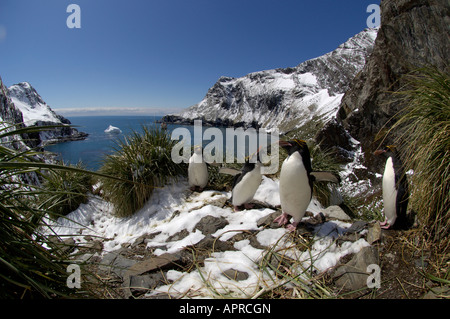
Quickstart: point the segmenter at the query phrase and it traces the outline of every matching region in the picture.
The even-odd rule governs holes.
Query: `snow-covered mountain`
[[[191,123],[195,119],[202,119],[210,124],[223,125],[230,125],[259,126],[271,129],[278,128],[282,133],[300,126],[316,115],[322,115],[327,118],[331,118],[335,116],[343,96],[353,78],[364,67],[366,60],[372,51],[378,29],[366,29],[341,45],[335,50],[317,58],[306,61],[295,67],[270,70],[252,73],[240,78],[221,77],[209,91],[201,102],[188,108],[180,113],[166,116],[163,121],[181,123]]]
[[[61,125],[65,125],[65,127],[59,128],[54,128],[41,132],[35,136],[31,136],[31,142],[32,146],[43,145],[51,143],[63,142],[64,141],[85,139],[87,134],[70,127],[71,122],[62,116],[55,113],[44,101],[34,88],[27,82],[21,82],[8,88],[7,93],[12,103],[15,107],[22,115],[22,119],[25,126],[38,126]]]
[[[8,88],[9,95],[11,100],[18,109],[22,112],[24,124],[27,126],[32,126],[39,122],[48,122],[57,123],[61,121],[57,116],[55,112],[43,101],[41,97],[31,85],[27,82],[22,82],[14,85]]]

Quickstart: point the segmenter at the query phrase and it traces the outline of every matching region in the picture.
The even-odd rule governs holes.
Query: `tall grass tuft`
[[[41,218],[46,212],[40,209],[32,203],[37,203],[38,195],[47,191],[38,186],[29,184],[27,180],[40,180],[39,165],[51,166],[37,160],[37,153],[24,146],[20,149],[14,149],[8,141],[26,130],[30,133],[32,129],[18,129],[13,126],[8,126],[2,121],[4,128],[0,132],[0,268],[0,298],[4,299],[35,298],[49,298],[66,296],[70,293],[66,285],[67,274],[65,261],[66,257],[60,248],[50,241],[39,229]],[[17,143],[20,144],[20,138],[16,138]],[[38,131],[35,127],[33,130]]]
[[[130,216],[140,209],[150,198],[155,188],[161,187],[172,179],[187,173],[187,166],[184,164],[177,164],[172,161],[171,156],[172,147],[178,142],[171,139],[167,132],[156,127],[150,127],[142,126],[142,133],[134,131],[122,141],[118,141],[113,154],[106,156],[103,160],[103,164],[99,171],[103,174],[120,178],[121,180],[105,178],[101,179],[103,189],[105,196],[115,206],[115,215],[119,217],[125,217]]]
[[[78,208],[80,204],[88,202],[89,193],[92,193],[94,177],[92,175],[84,173],[85,168],[82,162],[75,165],[66,165],[66,166],[78,169],[80,171],[64,170],[49,170],[45,175],[45,179],[42,186],[48,191],[39,196],[39,200],[42,208],[49,212],[51,216],[55,218],[66,215]]]
[[[397,121],[390,130],[395,132],[403,159],[407,170],[413,170],[414,174],[411,178],[412,185],[411,202],[413,209],[417,211],[420,221],[432,239],[437,241],[448,237],[450,224],[450,84],[449,69],[442,71],[430,66],[420,69],[405,76],[407,85],[396,93],[398,100],[404,107],[397,117]]]

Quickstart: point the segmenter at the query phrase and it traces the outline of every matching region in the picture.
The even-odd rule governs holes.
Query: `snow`
[[[8,88],[9,95],[11,100],[19,111],[21,111],[23,115],[24,124],[27,126],[33,125],[39,121],[46,122],[61,123],[60,119],[56,115],[50,108],[42,99],[40,96],[28,82],[21,82],[23,83],[15,84]]]
[[[40,103],[32,105],[22,101],[15,97],[10,97],[15,106],[22,112],[23,116],[24,124],[28,126],[34,124],[39,121],[47,122],[60,123],[60,121],[55,115],[49,108],[47,104],[42,104]]]
[[[298,128],[314,116],[322,116],[324,122],[336,115],[342,98],[348,87],[349,81],[364,67],[367,57],[370,53],[377,35],[378,29],[366,29],[348,40],[333,51],[319,57],[304,62],[289,70],[283,69],[266,70],[251,73],[239,78],[222,77],[210,88],[202,101],[176,114],[184,119],[197,119],[203,117],[208,120],[226,119],[231,121],[249,123],[256,121],[263,127],[269,129],[277,129],[281,132],[290,131],[296,124]],[[295,123],[289,119],[296,119]]]
[[[356,242],[345,242],[339,246],[336,242],[336,237],[352,224],[339,221],[330,221],[317,226],[313,232],[314,240],[310,248],[302,247],[292,241],[292,236],[285,228],[265,229],[256,225],[259,219],[275,212],[271,207],[234,212],[230,206],[219,207],[218,202],[223,203],[230,198],[231,193],[208,190],[201,193],[190,192],[187,180],[182,180],[154,190],[152,197],[143,208],[130,217],[126,218],[113,217],[113,205],[94,195],[84,204],[64,218],[60,218],[56,221],[46,220],[53,230],[48,230],[49,234],[53,232],[61,236],[72,236],[78,244],[86,243],[86,236],[105,238],[103,254],[119,249],[126,243],[132,243],[139,237],[146,234],[155,234],[154,238],[147,243],[147,249],[152,249],[154,254],[176,253],[186,247],[200,242],[205,236],[199,229],[195,229],[196,224],[205,216],[221,217],[226,219],[229,224],[211,235],[218,240],[226,241],[239,233],[257,230],[256,240],[267,249],[254,248],[248,239],[241,240],[234,243],[235,251],[214,252],[204,261],[204,265],[189,272],[169,270],[166,277],[171,283],[156,288],[148,294],[168,293],[177,298],[187,294],[194,298],[209,298],[224,295],[235,297],[250,297],[264,289],[282,284],[281,280],[267,267],[262,267],[263,258],[268,248],[296,259],[298,264],[293,265],[293,272],[303,273],[308,267],[316,272],[322,272],[336,265],[341,257],[358,251],[369,244],[363,238]],[[255,196],[256,200],[266,203],[273,207],[279,206],[279,181],[265,176]],[[238,281],[229,278],[223,273],[230,269],[248,274],[247,279]],[[324,208],[313,198],[308,208],[313,214],[317,214]],[[189,234],[181,239],[174,235],[184,230]]]
[[[123,132],[117,127],[110,125],[109,125],[107,129],[105,129],[104,133],[119,134]]]

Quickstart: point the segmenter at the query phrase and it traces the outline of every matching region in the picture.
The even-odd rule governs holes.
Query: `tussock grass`
[[[40,231],[42,218],[47,212],[37,206],[39,196],[44,194],[49,195],[50,191],[35,185],[31,185],[25,181],[32,179],[37,182],[46,176],[40,173],[41,168],[50,168],[51,164],[47,164],[37,161],[39,153],[24,147],[19,150],[9,147],[11,138],[25,131],[30,132],[37,132],[45,128],[34,128],[18,129],[11,125],[6,124],[6,128],[0,131],[0,193],[0,298],[16,299],[64,297],[71,293],[66,285],[67,274],[66,269],[67,265],[66,261],[67,257],[59,246]]]
[[[417,213],[425,232],[429,234],[434,241],[448,240],[450,224],[450,77],[448,67],[445,71],[430,67],[425,67],[412,72],[404,77],[406,85],[395,94],[397,102],[401,103],[405,106],[395,118],[397,121],[389,131],[395,133],[400,151],[407,170],[413,170],[415,174],[411,176],[412,191],[410,201],[413,208]]]
[[[39,200],[41,203],[41,208],[50,212],[50,215],[55,218],[66,215],[78,208],[80,204],[87,202],[89,193],[92,193],[92,187],[94,179],[93,176],[84,172],[85,168],[82,161],[75,165],[66,165],[66,166],[79,169],[79,171],[63,170],[49,170],[45,175],[45,179],[42,186],[49,191],[39,195]]]
[[[167,132],[156,127],[150,127],[142,126],[142,133],[134,131],[122,141],[118,141],[113,154],[106,156],[103,160],[103,164],[99,171],[102,174],[117,177],[121,180],[106,178],[100,178],[105,196],[114,205],[116,217],[125,217],[130,216],[140,209],[148,201],[156,187],[161,187],[172,179],[187,173],[187,168],[185,164],[177,164],[172,161],[171,156],[171,150],[177,141],[171,140],[170,136]]]
[[[45,216],[50,215],[57,216],[60,210],[49,210],[58,207],[68,209],[68,202],[74,203],[73,198],[82,198],[86,197],[85,187],[89,187],[92,178],[99,177],[120,180],[115,177],[88,171],[79,166],[70,166],[45,163],[43,153],[30,149],[21,143],[19,136],[24,133],[36,133],[48,129],[48,127],[21,127],[1,122],[0,137],[0,299],[81,298],[95,295],[94,289],[101,285],[106,287],[108,283],[103,283],[81,264],[83,277],[90,276],[90,284],[85,284],[82,278],[82,289],[68,289],[67,284],[68,275],[67,266],[72,263],[68,253],[72,247],[64,242],[56,235],[48,236],[53,233],[51,226],[47,224]]]

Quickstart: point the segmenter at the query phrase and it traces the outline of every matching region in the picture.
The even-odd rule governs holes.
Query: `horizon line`
[[[78,108],[57,108],[53,109],[54,112],[63,116],[106,116],[104,115],[113,116],[128,116],[132,115],[137,116],[162,116],[166,115],[180,112],[184,108],[166,107],[82,107]]]

